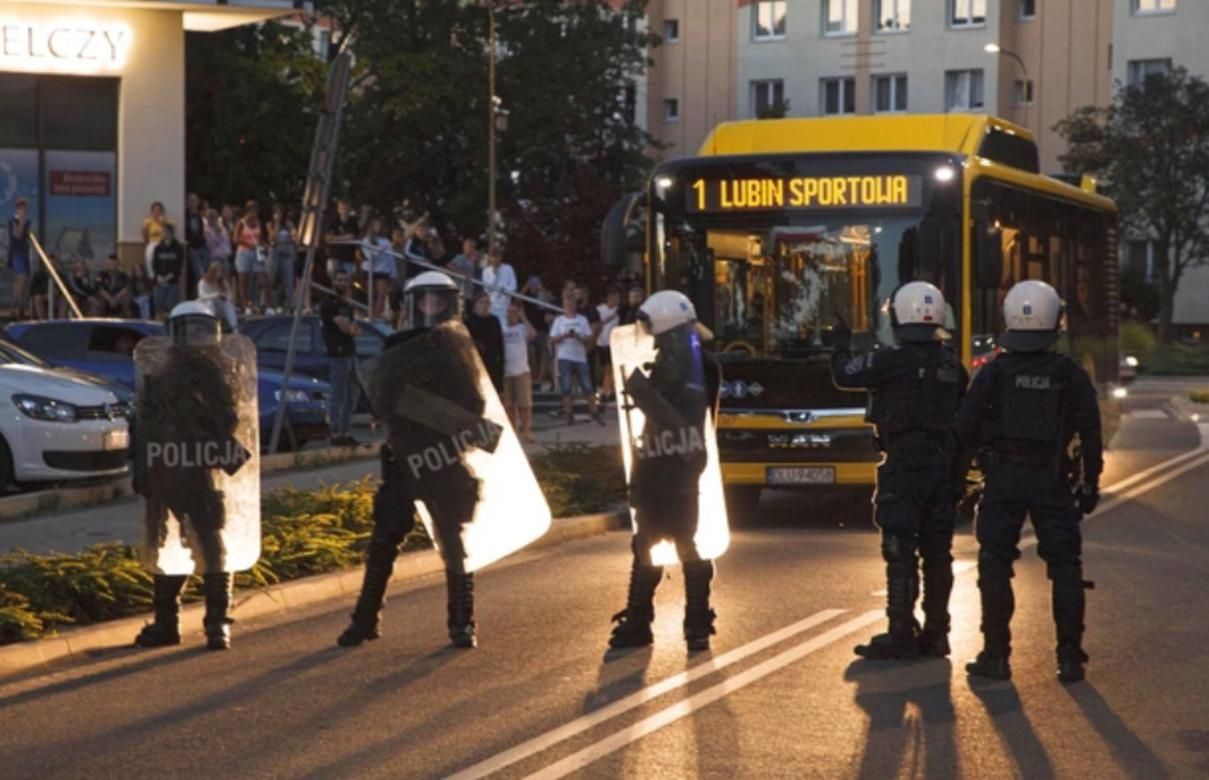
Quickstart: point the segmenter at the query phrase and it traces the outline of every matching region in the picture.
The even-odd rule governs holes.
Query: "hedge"
[[[76,554],[35,555],[18,549],[0,556],[0,644],[35,639],[66,625],[86,625],[146,612],[152,607],[152,577],[139,563],[136,548],[119,542],[94,545]],[[262,556],[254,569],[236,575],[237,587],[258,587],[351,567],[360,563],[372,529],[372,501],[377,479],[368,476],[359,481],[312,490],[281,489],[262,496]],[[625,499],[624,477],[618,448],[575,444],[556,447],[530,459],[555,517],[602,511]],[[422,525],[418,526],[404,542],[404,551],[432,547]],[[185,595],[186,602],[200,598],[199,579],[194,577]]]
[[[1209,345],[1190,345],[1175,343],[1159,345],[1151,354],[1146,367],[1149,373],[1160,375],[1179,375],[1184,376],[1209,375]]]

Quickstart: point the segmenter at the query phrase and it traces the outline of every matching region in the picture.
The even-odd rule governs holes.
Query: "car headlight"
[[[290,389],[283,392],[286,403],[307,403],[312,401],[308,391],[300,389]],[[283,391],[277,390],[275,393],[275,397],[278,402],[282,401]]]
[[[56,422],[75,422],[77,418],[77,411],[75,406],[69,403],[45,397],[21,394],[12,396],[13,403],[22,413],[31,418],[40,420]]]
[[[1133,356],[1127,356],[1124,361],[1126,365],[1131,368],[1138,368],[1139,362],[1137,358]]]

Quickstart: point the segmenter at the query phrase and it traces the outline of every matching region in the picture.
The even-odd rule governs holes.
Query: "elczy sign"
[[[0,19],[0,68],[6,67],[38,72],[92,72],[117,70],[124,64],[132,35],[126,25],[96,23],[88,21],[66,21],[41,24],[9,19]]]

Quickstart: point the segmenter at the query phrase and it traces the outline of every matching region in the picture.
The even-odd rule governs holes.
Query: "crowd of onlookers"
[[[629,323],[645,294],[642,287],[609,287],[594,305],[585,286],[569,279],[558,293],[547,288],[539,273],[530,273],[523,281],[498,245],[483,252],[476,237],[463,238],[458,252],[448,252],[440,236],[422,220],[409,224],[339,200],[325,222],[310,285],[300,285],[306,258],[300,242],[298,212],[278,205],[266,210],[255,200],[239,206],[212,204],[190,193],[180,227],[167,217],[162,203],[153,203],[142,225],[143,262],[122,264],[112,253],[98,270],[81,258],[49,259],[84,315],[164,319],[179,301],[204,300],[235,329],[241,317],[292,312],[296,305],[322,315],[329,356],[356,358],[348,342],[356,336],[357,320],[375,320],[393,329],[404,327],[402,297],[407,280],[435,267],[451,273],[462,292],[465,322],[522,436],[530,430],[533,385],[563,394],[563,416],[572,423],[573,389],[586,398],[590,416],[602,421],[597,402],[613,393],[608,336],[617,324]],[[53,292],[48,272],[30,250],[28,205],[20,199],[8,224],[9,265],[14,274],[14,317],[42,319],[68,316],[64,297]],[[333,436],[347,439],[347,426],[340,419],[333,428]],[[356,387],[342,387],[351,397]]]

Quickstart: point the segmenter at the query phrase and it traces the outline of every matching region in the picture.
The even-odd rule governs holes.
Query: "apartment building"
[[[1077,106],[1106,102],[1111,95],[1114,0],[736,0],[655,0],[651,7],[652,28],[663,35],[665,43],[654,51],[647,98],[651,132],[681,154],[694,149],[717,121],[772,115],[811,116],[905,112],[974,111],[1000,115],[1030,128],[1038,136],[1043,170],[1057,170],[1062,143],[1051,127]]]

